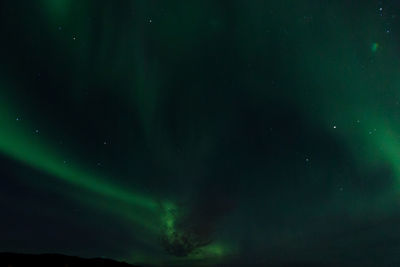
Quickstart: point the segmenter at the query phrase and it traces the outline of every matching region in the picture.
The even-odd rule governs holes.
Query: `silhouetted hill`
[[[129,264],[108,259],[99,258],[89,259],[82,258],[57,254],[43,254],[39,255],[29,254],[7,253],[0,253],[0,267],[4,266],[9,267],[21,267],[32,266],[51,267],[75,267],[80,266],[109,267],[113,266],[122,267],[135,267]]]

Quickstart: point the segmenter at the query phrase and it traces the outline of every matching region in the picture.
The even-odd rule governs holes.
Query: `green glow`
[[[132,190],[127,189],[112,183],[108,182],[106,178],[98,174],[64,164],[63,159],[55,150],[45,145],[44,141],[39,136],[34,134],[34,128],[28,126],[27,122],[21,123],[15,120],[16,112],[9,104],[12,99],[8,96],[2,95],[0,102],[0,127],[3,131],[0,131],[0,152],[24,163],[34,168],[47,173],[52,176],[74,185],[95,193],[112,200],[125,202],[134,207],[147,210],[156,216],[159,211],[159,203],[151,197],[136,193]],[[151,225],[150,222],[141,221],[143,225]],[[126,216],[132,216],[127,213]]]
[[[206,246],[205,246],[190,254],[188,257],[175,259],[174,262],[178,264],[180,263],[184,265],[197,265],[195,264],[190,264],[191,261],[198,264],[199,260],[201,263],[198,265],[214,265],[219,263],[235,255],[238,250],[233,247],[233,246],[216,241],[211,244]]]
[[[43,5],[51,18],[54,22],[60,22],[66,19],[70,9],[70,7],[72,0],[43,0]]]
[[[33,133],[33,129],[26,123],[22,124],[15,120],[15,110],[10,104],[12,98],[3,96],[0,101],[0,127],[5,130],[0,131],[0,152],[22,162],[34,168],[47,173],[54,177],[97,194],[98,198],[88,198],[85,196],[76,196],[80,203],[87,203],[102,210],[119,215],[121,218],[141,226],[148,231],[147,237],[143,241],[151,240],[148,235],[154,235],[159,233],[160,226],[160,203],[148,196],[142,195],[107,181],[106,178],[94,173],[79,168],[64,164],[61,156],[53,149],[45,145],[44,141],[38,136]],[[220,244],[213,243],[204,247],[184,258],[185,260],[212,259],[220,258],[228,255],[228,250]],[[164,208],[161,218],[165,233],[169,238],[173,238],[173,234],[178,230],[175,227],[175,220],[176,216],[179,211],[176,205],[169,201],[165,201],[161,204]],[[137,256],[136,260],[146,259],[146,262],[156,262],[151,259],[151,255],[147,256],[143,255],[142,257]],[[119,202],[128,204],[122,208]],[[7,104],[3,99],[8,99]]]
[[[378,50],[379,46],[379,44],[377,43],[373,43],[371,46],[371,50],[372,52],[376,52]]]
[[[264,203],[246,197],[258,171],[275,177],[274,171],[253,169],[254,160],[240,149],[248,142],[237,131],[241,118],[237,112],[248,104],[268,123],[270,118],[279,118],[286,105],[294,110],[305,123],[299,126],[301,132],[322,137],[316,141],[337,143],[339,158],[328,149],[303,146],[295,153],[306,154],[312,159],[307,164],[307,173],[303,173],[299,163],[299,175],[319,176],[318,182],[334,181],[321,190],[332,191],[336,199],[324,194],[323,201],[330,201],[325,210],[328,217],[333,216],[339,207],[352,217],[359,210],[384,211],[399,209],[397,205],[378,205],[382,199],[397,202],[400,191],[400,142],[399,107],[394,104],[400,97],[400,70],[393,18],[380,17],[376,20],[358,19],[359,25],[347,17],[348,3],[334,2],[323,6],[324,13],[316,6],[294,1],[288,4],[294,7],[288,14],[285,1],[269,2],[267,10],[252,2],[230,4],[229,10],[204,0],[197,3],[154,5],[145,1],[124,1],[116,4],[108,1],[42,0],[38,9],[17,27],[17,38],[3,49],[13,53],[4,62],[4,75],[13,79],[11,87],[0,84],[0,153],[48,175],[49,179],[21,176],[25,183],[42,185],[49,181],[49,187],[105,215],[115,216],[115,221],[126,227],[133,240],[131,262],[162,264],[173,261],[189,267],[188,261],[214,263],[240,253],[236,240],[246,235],[240,230],[247,224],[229,217],[220,228],[222,238],[194,250],[185,257],[177,258],[164,251],[157,239],[161,233],[172,243],[181,235],[179,218],[187,211],[167,199],[124,183],[115,173],[123,173],[133,180],[148,185],[142,177],[134,177],[148,168],[156,168],[153,189],[175,200],[204,201],[201,187],[196,189],[197,183],[214,184],[213,175],[232,180],[232,188],[246,180],[246,187],[238,186],[237,201],[246,201],[246,208],[232,207],[244,221],[250,213]],[[114,128],[102,115],[92,120],[95,126],[82,136],[78,129],[72,139],[78,144],[84,141],[87,134],[121,137],[119,146],[95,149],[107,157],[109,169],[91,167],[73,156],[64,164],[66,149],[51,142],[58,138],[56,132],[35,134],[35,115],[44,114],[43,125],[50,125],[57,117],[45,114],[47,107],[35,107],[35,100],[45,99],[78,111],[89,109],[95,114],[103,111],[102,104],[92,103],[109,95],[110,118],[117,118],[118,126]],[[237,153],[226,154],[228,164],[231,156],[244,161],[236,167],[250,166],[231,178],[229,172],[220,172],[219,156],[230,143],[220,142],[227,133],[230,140],[240,140]],[[356,184],[363,177],[390,181],[375,192],[366,181],[365,188],[374,192],[359,199]],[[265,212],[254,220],[254,231],[267,235],[270,225],[261,223],[271,217],[269,211],[259,208]],[[247,241],[251,248],[265,245],[265,238],[252,233]],[[81,194],[51,186],[53,181],[75,186]],[[75,128],[86,122],[84,117],[76,119],[65,111],[65,117]],[[135,137],[145,148],[128,145],[122,156],[110,160],[124,144],[137,144]],[[254,196],[264,197],[263,182],[257,178]],[[140,164],[144,160],[143,170],[123,169],[131,163]],[[14,119],[23,112],[32,114],[29,120],[19,122]],[[56,98],[46,95],[54,86],[65,82],[66,87],[54,88]],[[181,190],[193,190],[194,195],[170,196]],[[32,66],[26,60],[26,67],[19,68],[19,54],[24,59],[32,59]],[[12,49],[14,43],[26,44],[26,52]],[[292,163],[289,158],[275,167],[284,169]],[[39,14],[37,22],[23,30],[24,25]],[[98,154],[87,152],[88,161],[97,159]],[[260,131],[263,141],[271,140],[269,134]],[[34,81],[35,71],[43,71],[42,77]],[[26,99],[36,89],[38,98]],[[373,14],[375,9],[368,7],[368,11],[359,14]],[[340,169],[331,171],[330,167],[338,163]],[[77,145],[71,154],[84,150]],[[233,100],[243,94],[237,106]],[[389,34],[382,30],[388,26],[392,28]],[[277,236],[287,230],[276,229]],[[311,205],[310,212],[320,207]],[[344,192],[337,190],[344,183]],[[203,205],[213,205],[211,199]],[[231,20],[240,22],[238,28]],[[384,14],[397,14],[394,10]],[[272,9],[274,14],[265,16]]]
[[[315,85],[315,90],[307,96],[298,95],[302,103],[316,103],[320,112],[310,112],[309,107],[303,107],[311,120],[318,118],[323,126],[331,132],[332,136],[336,136],[341,143],[346,143],[348,150],[360,165],[371,166],[389,163],[396,176],[395,191],[400,192],[400,146],[398,139],[400,131],[397,111],[399,107],[394,108],[396,101],[400,96],[399,65],[396,60],[390,67],[384,66],[389,62],[393,62],[392,58],[396,53],[396,48],[391,43],[385,43],[385,51],[371,59],[368,54],[362,55],[363,60],[369,65],[367,70],[362,67],[359,61],[351,57],[360,51],[359,46],[350,42],[345,46],[341,46],[341,40],[333,45],[339,49],[320,48],[325,41],[321,40],[318,44],[314,42],[315,46],[304,46],[301,55],[313,59],[305,64],[301,59],[298,69],[304,69],[302,76],[309,77],[309,82]],[[373,27],[369,33],[362,37],[363,43],[369,43],[370,39],[375,39],[374,33],[380,31]],[[389,188],[377,199],[393,200],[393,189]],[[375,42],[369,47],[373,53],[377,52],[383,44]],[[367,207],[373,205],[375,199],[371,199],[371,202],[366,201],[362,204]],[[340,30],[348,36],[352,35],[344,28]],[[323,56],[318,57],[312,56],[316,54]],[[385,84],[382,80],[391,82]],[[391,177],[382,177],[383,180]],[[334,130],[333,125],[338,125]]]
[[[176,213],[178,212],[177,208],[173,203],[167,202],[164,205],[164,209],[163,222],[166,235],[169,239],[172,238],[173,235],[176,230],[175,227]]]
[[[200,249],[199,253],[195,253],[189,258],[194,259],[220,258],[225,257],[228,255],[232,254],[232,249],[229,249],[229,247],[220,243],[213,243]]]

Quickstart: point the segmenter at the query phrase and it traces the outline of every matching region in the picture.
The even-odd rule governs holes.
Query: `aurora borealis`
[[[187,266],[225,264],[309,264],[336,266],[395,266],[399,264],[400,230],[400,3],[396,1],[313,1],[309,0],[289,1],[231,1],[59,0],[7,1],[0,2],[1,63],[0,75],[0,252],[39,253],[60,253],[85,257],[105,257],[140,265]]]

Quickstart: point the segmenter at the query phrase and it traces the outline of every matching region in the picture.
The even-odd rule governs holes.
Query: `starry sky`
[[[0,251],[27,253],[60,253],[84,257],[105,257],[142,265],[200,265],[262,263],[284,264],[289,263],[364,266],[399,264],[400,230],[400,6],[397,0],[377,1],[323,1],[301,0],[297,1],[133,0],[108,1],[104,0],[8,0],[0,2],[0,228]]]

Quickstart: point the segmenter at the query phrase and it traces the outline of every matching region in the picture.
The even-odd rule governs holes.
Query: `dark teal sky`
[[[400,34],[400,4],[395,1],[238,1],[140,1],[23,0],[0,2],[0,206],[3,215],[0,221],[0,251],[32,253],[61,253],[85,257],[106,257],[138,264],[177,265],[251,263],[385,266],[399,263],[397,250],[400,244],[400,123]]]

